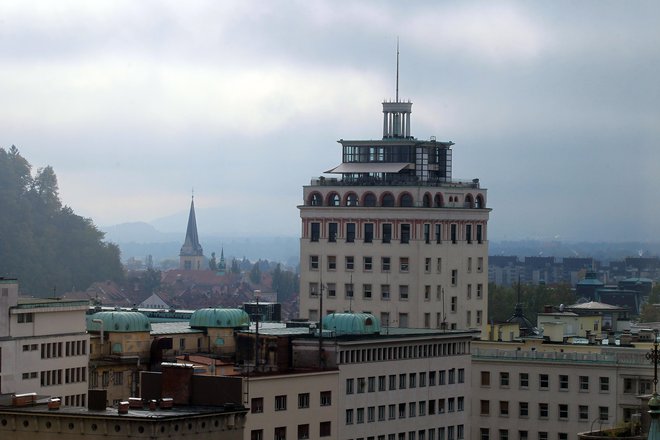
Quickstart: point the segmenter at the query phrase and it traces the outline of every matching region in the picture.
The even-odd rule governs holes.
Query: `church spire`
[[[203,250],[199,241],[196,220],[194,205],[194,196],[192,197],[185,239],[180,251],[180,259],[181,269],[196,270],[201,269],[201,263],[203,259]]]

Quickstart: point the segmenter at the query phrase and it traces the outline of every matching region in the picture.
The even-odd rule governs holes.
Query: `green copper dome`
[[[103,320],[103,331],[108,332],[148,332],[152,329],[149,320],[145,315],[139,312],[129,311],[102,311],[87,317],[87,331],[101,332],[101,324],[98,322],[93,322],[93,320]]]
[[[366,313],[333,313],[324,317],[322,325],[324,330],[334,331],[336,335],[357,335],[376,334],[380,333],[380,324],[374,315]]]
[[[247,313],[240,309],[205,308],[194,311],[190,319],[190,328],[233,328],[249,326],[249,317]]]

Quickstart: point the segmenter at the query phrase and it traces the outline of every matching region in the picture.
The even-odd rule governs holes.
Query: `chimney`
[[[162,373],[162,388],[161,395],[171,397],[175,405],[189,405],[191,400],[192,378],[194,370],[192,364],[161,363]]]
[[[106,407],[107,397],[107,390],[103,389],[89,389],[88,392],[88,409],[96,411],[105,411]]]

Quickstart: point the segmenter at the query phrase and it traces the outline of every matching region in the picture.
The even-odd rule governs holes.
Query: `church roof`
[[[180,251],[180,256],[203,256],[203,250],[201,245],[199,242],[196,220],[194,205],[194,198],[191,203],[185,239]]]
[[[149,320],[144,314],[134,311],[103,311],[87,316],[87,327],[88,331],[101,331],[101,329],[107,332],[118,332],[122,333],[143,332],[148,332],[152,329]],[[101,328],[101,323],[94,320],[100,320],[104,324]]]
[[[205,308],[194,311],[190,319],[190,328],[235,328],[249,326],[249,316],[245,311],[238,309]]]

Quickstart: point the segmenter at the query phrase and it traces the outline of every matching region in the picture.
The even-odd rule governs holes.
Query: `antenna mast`
[[[397,37],[397,49],[396,70],[396,101],[398,104],[399,100],[399,37]]]

